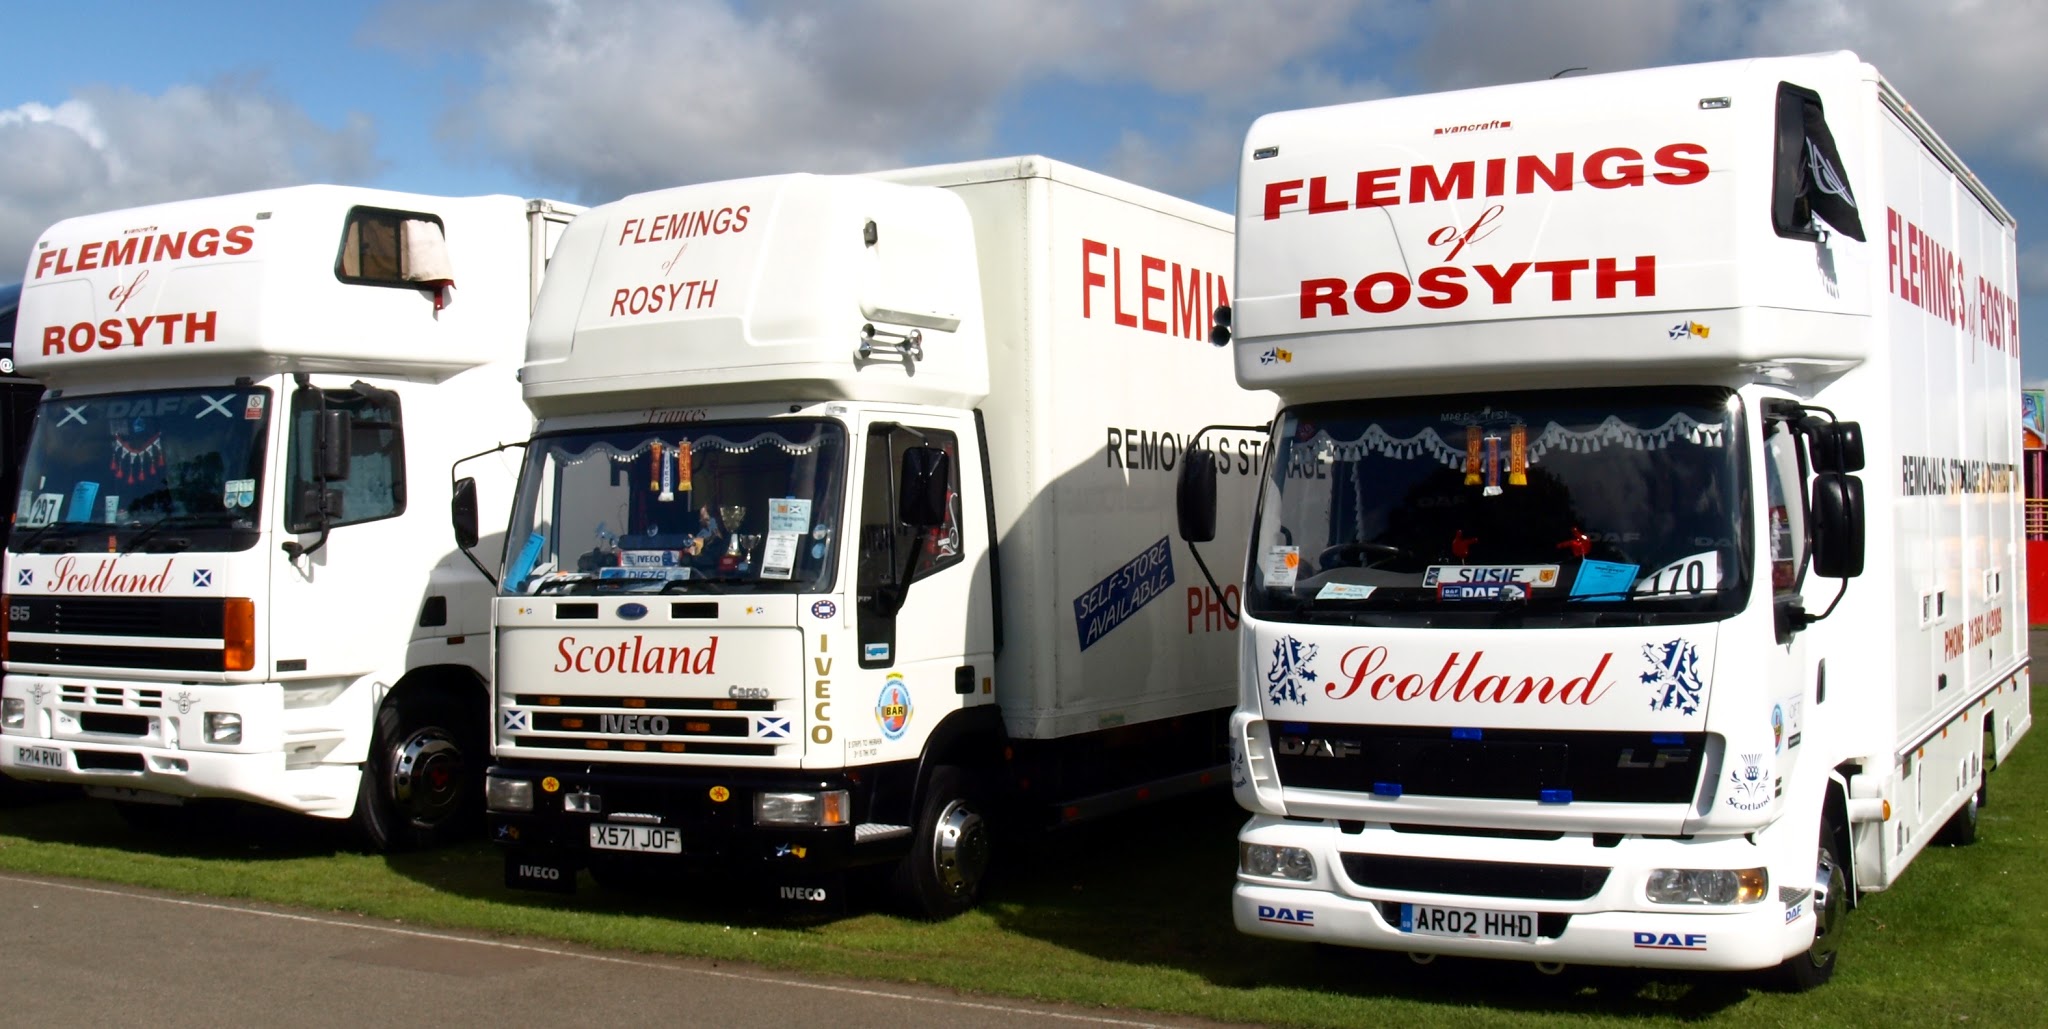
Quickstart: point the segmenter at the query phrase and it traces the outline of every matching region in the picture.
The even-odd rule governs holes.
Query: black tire
[[[375,852],[395,852],[440,846],[474,831],[482,822],[481,782],[483,765],[480,729],[450,697],[415,690],[388,698],[378,711],[368,760],[364,763],[353,820],[366,845]]]
[[[971,773],[956,766],[940,766],[934,771],[926,787],[910,851],[897,868],[893,889],[914,915],[935,920],[947,919],[977,905],[993,850],[989,827],[983,813],[986,809]]]
[[[1939,831],[1934,842],[1951,846],[1970,846],[1978,840],[1979,811],[1982,799],[1982,787],[1978,791],[1973,791],[1964,805],[1955,812]]]
[[[1817,988],[1830,980],[1840,962],[1839,949],[1844,920],[1851,905],[1847,875],[1838,852],[1837,836],[1833,825],[1824,821],[1817,851],[1814,890],[1808,899],[1815,926],[1815,937],[1808,950],[1785,961],[1774,969],[1775,986],[1791,992],[1803,992]]]

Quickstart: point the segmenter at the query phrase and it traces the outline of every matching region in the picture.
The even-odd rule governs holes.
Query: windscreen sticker
[[[243,416],[245,420],[258,420],[262,418],[265,407],[265,396],[261,394],[250,394],[246,396]]]
[[[1266,588],[1291,588],[1296,581],[1300,563],[1298,547],[1277,545],[1270,548],[1261,564],[1262,583]]]
[[[1640,570],[1641,565],[1588,559],[1582,562],[1568,594],[1573,597],[1600,597],[1615,598],[1628,596]]]
[[[120,497],[116,495],[106,495],[102,499],[105,523],[111,525],[117,523],[120,507]]]
[[[1425,570],[1423,586],[1437,586],[1447,584],[1500,584],[1511,583],[1540,588],[1556,586],[1560,567],[1554,564],[1541,565],[1431,565]]]
[[[1369,598],[1375,590],[1375,586],[1335,583],[1325,583],[1319,590],[1314,599],[1319,600],[1364,600]]]
[[[75,485],[71,493],[68,510],[65,517],[66,522],[90,522],[92,511],[100,486],[97,481],[81,481]]]
[[[810,530],[812,500],[793,498],[782,498],[768,500],[768,533],[787,533],[797,536],[803,535]]]
[[[634,568],[655,568],[674,567],[681,563],[677,551],[662,549],[654,550],[620,550],[618,564],[623,567]]]
[[[649,580],[653,581],[676,580],[685,580],[691,577],[691,568],[686,567],[605,567],[598,570],[598,578],[605,580]]]
[[[1175,581],[1169,537],[1162,536],[1159,540],[1075,599],[1073,604],[1080,649],[1084,651],[1134,615],[1148,603],[1166,592]]]
[[[516,588],[530,576],[545,544],[544,537],[539,533],[532,533],[513,562],[508,580]]]
[[[1484,600],[1513,601],[1525,599],[1531,587],[1522,584],[1510,582],[1444,582],[1437,585],[1439,599],[1446,601],[1467,601]]]
[[[1635,586],[1637,594],[1647,596],[1700,594],[1717,592],[1720,579],[1718,551],[1709,550],[1674,561],[1640,579]]]
[[[65,495],[57,493],[43,493],[35,496],[21,524],[29,528],[38,528],[50,525],[58,519],[62,512]]]
[[[229,408],[229,403],[233,398],[232,394],[222,396],[218,398],[201,393],[197,397],[202,403],[204,407],[194,415],[194,420],[200,420],[211,414],[217,413],[226,420],[234,417]]]
[[[229,508],[252,508],[255,498],[255,479],[242,479],[228,480],[223,486],[223,505]]]
[[[800,533],[771,531],[767,534],[760,570],[760,578],[788,580],[792,577]]]

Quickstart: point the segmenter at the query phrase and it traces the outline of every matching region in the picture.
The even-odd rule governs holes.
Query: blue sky
[[[1228,209],[1244,129],[1263,111],[1535,78],[1572,66],[1602,71],[1741,56],[1853,48],[1891,78],[2022,221],[2022,329],[2048,324],[2048,237],[2029,233],[2048,218],[2048,2],[2034,0],[1043,0],[960,4],[959,0],[424,0],[293,5],[191,0],[181,4],[15,5],[8,54],[0,64],[0,253],[25,253],[43,226],[74,213],[298,182],[336,181],[439,194],[509,193],[596,203],[636,190],[773,170],[849,171],[1024,152],[1047,154]],[[2048,382],[2048,339],[2025,349],[2027,379]]]

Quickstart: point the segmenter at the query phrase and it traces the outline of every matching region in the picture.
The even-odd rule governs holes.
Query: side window
[[[870,431],[862,487],[858,590],[864,596],[871,595],[874,586],[908,584],[897,582],[914,551],[917,555],[908,582],[915,582],[962,561],[959,486],[959,450],[955,433],[930,429],[877,428]],[[937,446],[952,456],[952,475],[947,488],[947,519],[941,526],[916,531],[900,522],[896,508],[899,476],[903,452],[919,445]]]
[[[350,390],[301,389],[292,393],[292,417],[285,524],[290,531],[309,531],[316,527],[320,498],[314,477],[316,414],[323,408],[351,413],[350,456],[347,479],[325,484],[328,491],[337,495],[341,505],[328,524],[336,527],[396,516],[404,511],[406,503],[404,448],[400,404],[396,394],[358,383]]]
[[[345,222],[342,242],[335,266],[336,276],[343,282],[361,285],[425,288],[453,284],[454,277],[447,252],[444,223],[434,214],[365,207],[351,208]]]
[[[1807,561],[1807,534],[1798,436],[1785,420],[1771,419],[1766,421],[1765,455],[1766,525],[1774,596],[1783,597],[1796,593]]]

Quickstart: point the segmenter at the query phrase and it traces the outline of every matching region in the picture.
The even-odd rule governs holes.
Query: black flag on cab
[[[1772,214],[1775,229],[1782,236],[1807,239],[1819,238],[1812,221],[1819,219],[1843,235],[1860,242],[1866,239],[1845,167],[1825,119],[1819,95],[1812,90],[1781,82],[1777,98],[1775,162]]]

